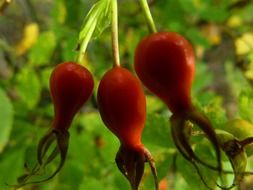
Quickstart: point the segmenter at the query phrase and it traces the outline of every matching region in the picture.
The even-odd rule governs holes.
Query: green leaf
[[[210,45],[208,41],[198,29],[194,28],[189,28],[186,33],[187,37],[190,39],[193,44],[198,44],[205,47],[206,48],[208,48]]]
[[[1,125],[0,123],[1,128],[0,139],[0,152],[1,154],[4,148],[8,142],[12,127],[13,119],[13,107],[11,102],[6,95],[2,90],[0,87],[0,119]]]
[[[93,149],[97,149],[98,152],[99,150],[99,156],[101,156],[101,160],[102,159],[109,162],[114,162],[115,156],[118,149],[120,145],[119,146],[119,141],[115,135],[104,125],[100,117],[99,113],[95,112],[91,112],[84,115],[81,119],[81,125],[85,127],[85,136],[89,131],[92,139],[90,140],[92,143]],[[102,143],[101,147],[97,146],[95,146],[96,144],[96,140],[100,140]]]
[[[66,35],[67,37],[62,42],[62,59],[66,61],[73,60],[74,60],[75,56],[76,56],[76,52],[74,48],[76,48],[77,37],[77,33],[70,33],[69,31]]]
[[[239,100],[239,112],[241,117],[247,120],[253,121],[252,117],[253,113],[253,90],[249,89],[251,90],[245,90],[240,93]]]
[[[63,0],[56,0],[55,2],[54,0],[53,8],[51,12],[51,15],[54,20],[54,22],[58,24],[58,23],[62,23],[61,24],[65,22],[67,13],[66,6],[67,5],[65,5]]]
[[[175,164],[174,161],[176,155],[175,154],[176,151],[175,150],[171,151],[168,151],[168,149],[164,149],[164,151],[161,151],[161,149],[158,149],[158,151],[153,153],[155,153],[155,159],[157,171],[159,171],[158,174],[158,179],[160,180],[167,176],[169,172],[174,172],[171,170],[173,170],[175,166],[173,165]],[[160,152],[160,153],[158,152],[159,150]],[[146,167],[148,167],[147,165]]]
[[[158,111],[166,110],[167,108],[165,104],[158,98],[156,96],[146,95],[147,111],[149,113],[160,112]]]
[[[234,135],[234,136],[240,140],[245,140],[243,139],[249,138],[253,136],[253,125],[249,122],[245,120],[241,119],[234,119],[230,120],[224,124],[222,129],[226,130],[225,131],[230,133]],[[253,154],[253,145],[252,143],[248,145],[245,148],[248,156],[252,156]]]
[[[95,24],[95,28],[94,32],[93,37],[94,38],[98,37],[103,31],[106,28],[110,25],[111,21],[111,0],[100,0],[100,1],[93,5],[83,22],[82,29],[79,35],[79,39],[85,38],[86,34],[89,30],[90,28],[88,27],[93,26],[94,23]]]
[[[227,119],[226,112],[222,105],[222,103],[223,103],[221,98],[217,96],[215,96],[209,101],[208,106],[207,104],[204,108],[204,111],[207,116],[211,121],[213,126],[216,128],[220,128],[222,127],[221,124],[225,122]]]
[[[177,170],[182,176],[184,178],[188,185],[188,189],[187,187],[186,190],[198,189],[199,190],[204,190],[208,189],[206,187],[201,180],[201,179],[196,170],[190,162],[186,160],[180,155],[180,156],[176,157],[178,158],[176,164],[177,162]],[[217,175],[215,175],[216,172],[201,166],[199,166],[200,171],[205,181],[211,189],[214,189],[216,185],[215,183],[217,178]]]
[[[231,89],[231,90],[235,97],[238,97],[241,93],[247,89],[251,89],[251,87],[248,82],[243,75],[243,73],[242,71],[238,69],[234,69],[234,62],[228,61],[225,64],[226,76],[226,80],[229,81],[229,85]]]
[[[63,0],[64,2],[65,7],[66,11],[66,20],[64,24],[68,25],[71,28],[77,28],[80,23],[80,16],[82,12],[83,8],[81,5],[82,5],[82,0],[68,1],[70,0]]]
[[[17,79],[17,88],[19,95],[24,103],[26,104],[29,109],[31,109],[35,107],[38,102],[40,98],[41,85],[38,77],[34,70],[31,70],[33,69],[28,67],[26,68],[25,68],[18,74]]]
[[[49,89],[49,81],[51,74],[53,70],[52,68],[48,68],[41,70],[41,71],[40,75],[41,73],[41,81],[42,79],[41,83],[42,87],[48,89]]]
[[[55,34],[51,31],[47,31],[42,33],[41,33],[38,39],[38,40],[31,50],[28,56],[29,58],[29,62],[34,65],[41,65],[48,64],[50,61],[53,51],[56,46],[56,39]]]
[[[93,38],[95,38],[99,37],[102,33],[111,23],[111,15],[112,17],[111,11],[112,13],[111,8],[111,1],[109,0],[103,0],[104,4],[102,9],[101,7],[101,11],[99,16],[97,25],[93,35]]]
[[[89,42],[92,37],[95,38],[99,36],[103,31],[104,29],[108,27],[111,22],[111,0],[100,0],[100,1],[93,5],[89,12],[84,20],[84,22],[81,30],[79,34],[79,38],[80,50],[83,54],[86,50],[87,46]]]
[[[60,176],[60,184],[64,183],[68,188],[65,189],[79,189],[77,188],[81,185],[83,177],[83,171],[79,164],[74,163],[76,162],[71,162],[71,160],[69,160],[64,166],[62,172],[61,171],[59,178]],[[68,174],[72,173],[71,174],[71,175]],[[59,189],[61,189],[60,187]]]
[[[24,149],[20,147],[17,149],[13,149],[2,156],[0,160],[0,168],[2,176],[1,174],[0,177],[0,189],[3,190],[12,189],[5,184],[14,184],[16,181],[17,176],[18,176],[22,173],[24,158]]]
[[[152,114],[148,114],[147,119],[146,125],[143,132],[142,137],[144,144],[149,144],[161,147],[171,148],[175,148],[172,139],[170,131],[169,118],[169,117],[153,113]]]
[[[196,6],[196,2],[195,2],[191,0],[179,0],[180,5],[185,12],[193,13],[193,14],[197,12],[198,10]]]
[[[201,62],[199,62],[195,65],[197,66],[196,73],[196,78],[193,83],[192,90],[192,97],[194,101],[194,105],[201,108],[201,109],[210,103],[210,99],[211,100],[217,96],[213,93],[215,92],[206,91],[205,89],[209,86],[213,79],[212,73],[209,72],[207,67],[205,63]]]
[[[117,172],[115,172],[113,181],[111,183],[115,184],[114,185],[114,188],[110,189],[112,190],[116,190],[120,189],[121,190],[128,190],[130,189],[130,185],[126,178],[122,174],[118,169],[119,168],[115,168],[115,171]]]
[[[104,190],[105,188],[103,184],[100,182],[102,181],[95,178],[89,177],[85,177],[80,187],[79,186],[79,190],[90,189],[90,190],[92,189],[96,190],[94,189],[99,190]]]
[[[224,8],[226,7],[220,7],[208,6],[200,12],[200,16],[201,18],[206,20],[208,21],[215,22],[219,22],[217,23],[225,21],[225,19],[229,16],[228,11]]]
[[[158,0],[160,1],[157,1],[156,6],[158,9],[159,10],[167,10],[165,11],[159,11],[160,16],[161,15],[159,18],[159,22],[163,22],[169,25],[170,25],[170,22],[175,22],[179,23],[179,25],[183,24],[184,20],[184,15],[183,17],[184,11],[182,7],[180,2],[178,1]],[[162,18],[164,19],[160,21],[160,18]]]

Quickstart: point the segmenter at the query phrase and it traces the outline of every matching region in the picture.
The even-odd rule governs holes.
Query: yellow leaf
[[[205,50],[203,46],[199,45],[198,44],[195,48],[196,57],[198,57],[200,59],[203,57],[204,53]]]
[[[216,45],[220,43],[221,41],[221,33],[220,29],[217,25],[213,24],[209,24],[204,26],[203,25],[202,30],[203,34],[205,35],[211,44]]]
[[[249,70],[245,72],[245,75],[247,78],[252,80],[253,78],[253,71],[251,70]]]
[[[248,32],[249,33],[244,33],[241,37],[237,38],[235,42],[236,50],[237,54],[240,55],[246,54],[253,50],[253,34]]]
[[[232,27],[236,27],[241,26],[242,22],[241,18],[238,16],[234,15],[232,16],[228,19],[227,24],[228,26],[234,28]]]
[[[39,34],[39,28],[37,23],[30,23],[24,27],[23,36],[19,43],[16,45],[16,49],[17,55],[22,55],[26,53],[36,42]]]

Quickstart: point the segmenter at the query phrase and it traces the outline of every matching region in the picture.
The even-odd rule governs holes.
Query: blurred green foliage
[[[30,167],[34,162],[37,142],[51,125],[53,114],[53,110],[48,85],[48,81],[52,68],[63,61],[75,60],[77,55],[76,51],[79,34],[85,16],[96,0],[47,0],[41,1],[35,0],[17,1],[12,2],[0,17],[0,168],[0,190],[11,189],[6,184],[15,184],[16,177],[23,173],[25,161]],[[195,105],[209,117],[215,128],[223,129],[226,122],[234,118],[238,118],[253,122],[253,97],[252,84],[253,45],[252,20],[253,5],[252,1],[234,0],[153,0],[150,5],[156,25],[159,30],[167,30],[179,32],[187,37],[192,43],[196,53],[196,76],[193,87],[192,94]],[[70,143],[67,161],[62,171],[52,180],[44,184],[27,186],[21,189],[46,190],[86,190],[90,189],[103,190],[129,190],[130,186],[118,170],[114,160],[119,144],[118,139],[102,124],[96,105],[96,89],[93,96],[76,117],[70,132]],[[173,189],[206,189],[193,167],[178,154],[171,138],[169,120],[170,113],[160,100],[147,92],[147,102],[148,116],[142,139],[146,147],[150,149],[155,159],[161,186],[160,190]],[[135,47],[139,40],[148,33],[144,17],[137,2],[133,0],[119,0],[119,33],[121,65],[133,71],[133,60]],[[83,64],[89,68],[94,75],[96,85],[102,76],[112,65],[110,30],[109,28],[89,43],[87,51]],[[201,138],[196,149],[201,158],[207,159],[214,158],[211,147]],[[152,177],[147,166],[140,189],[153,189]],[[215,187],[216,173],[207,169],[201,169],[206,181],[210,186]],[[253,185],[249,180],[244,180],[240,189]],[[253,170],[253,165],[249,164],[247,170]],[[227,175],[227,181],[231,180],[233,176]]]

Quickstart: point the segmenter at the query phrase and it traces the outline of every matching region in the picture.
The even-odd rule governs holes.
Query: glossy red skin
[[[128,147],[133,147],[137,148],[141,146],[141,134],[145,123],[146,117],[146,101],[143,89],[139,80],[131,73],[126,69],[119,67],[114,67],[105,74],[101,80],[99,85],[97,97],[98,105],[101,117],[106,126],[118,137],[122,144]]]
[[[138,76],[145,86],[152,92],[162,99],[173,113],[179,113],[184,112],[192,108],[191,95],[190,95],[192,83],[194,77],[195,69],[195,60],[193,51],[192,47],[188,41],[182,36],[174,32],[158,32],[148,36],[141,40],[136,49],[135,54],[135,69]]]
[[[54,106],[54,110],[55,114],[53,124],[53,128],[59,129],[65,131],[69,128],[74,117],[77,112],[83,105],[88,99],[91,96],[94,84],[92,75],[86,68],[76,63],[72,62],[66,62],[57,65],[53,71],[50,78],[50,90],[52,99]]]

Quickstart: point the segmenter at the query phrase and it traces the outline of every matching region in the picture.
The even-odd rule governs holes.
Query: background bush
[[[14,0],[4,11],[0,18],[0,169],[0,190],[10,189],[5,183],[14,184],[17,176],[24,172],[24,161],[31,167],[35,160],[37,142],[52,124],[53,110],[48,87],[48,80],[52,69],[55,65],[64,61],[74,60],[76,55],[76,46],[83,19],[95,1],[91,0]],[[253,28],[253,3],[249,0],[155,0],[150,2],[151,10],[158,29],[178,32],[186,36],[194,46],[197,62],[196,76],[192,91],[192,95],[195,105],[209,117],[215,128],[224,129],[225,124],[236,117],[253,123]],[[28,186],[21,189],[46,190],[84,190],[88,189],[105,190],[129,190],[130,186],[118,170],[114,160],[119,144],[118,140],[104,127],[97,110],[95,89],[93,96],[77,116],[70,131],[71,135],[68,158],[62,171],[52,180],[45,184]],[[148,116],[142,139],[144,144],[150,149],[156,161],[161,190],[172,189],[206,189],[192,166],[178,154],[172,141],[170,133],[169,118],[171,114],[163,104],[147,91],[147,100]],[[133,58],[136,45],[143,36],[148,34],[144,17],[137,2],[133,0],[119,0],[119,30],[120,53],[122,66],[133,71]],[[84,63],[94,74],[96,85],[106,70],[112,67],[110,28],[108,28],[96,39],[89,44]],[[204,139],[200,139],[200,146],[195,148],[203,158],[210,159],[213,155]],[[140,189],[152,189],[154,184],[150,172],[147,168]],[[252,184],[252,176],[248,176],[240,185],[240,189],[248,189]],[[203,168],[208,183],[213,183],[213,172]],[[247,170],[253,170],[253,165],[249,158]],[[230,181],[234,177],[229,175],[226,180]]]

